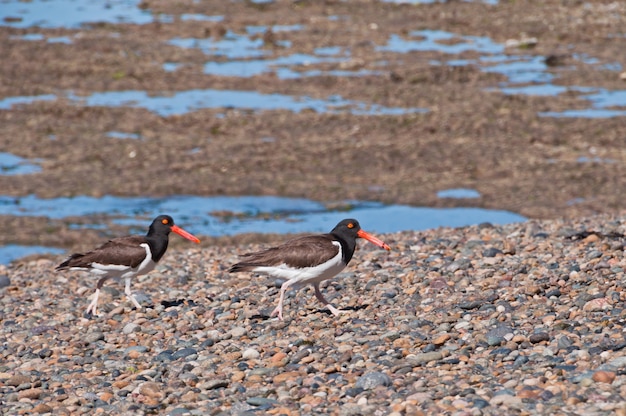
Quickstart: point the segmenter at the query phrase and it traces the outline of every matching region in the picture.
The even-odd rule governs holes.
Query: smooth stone
[[[174,409],[173,409],[166,414],[169,416],[184,416],[193,414],[191,412],[191,411],[185,408],[176,408]]]
[[[267,408],[272,407],[278,404],[278,401],[272,399],[261,397],[251,397],[246,399],[246,403],[252,406],[259,407]]]
[[[471,266],[471,260],[467,258],[463,258],[463,259],[456,260],[449,264],[446,268],[446,270],[452,273],[453,273],[459,270],[464,270]]]
[[[407,357],[406,360],[409,364],[414,365],[419,365],[428,363],[432,361],[437,361],[443,359],[443,353],[439,351],[432,351],[434,352],[421,353],[411,357]]]
[[[253,348],[249,348],[245,350],[244,350],[242,354],[242,358],[246,360],[256,359],[260,357],[260,353],[255,349]]]
[[[534,344],[545,341],[549,341],[550,337],[548,333],[546,332],[538,332],[540,333],[535,333],[529,336],[529,339],[530,343]]]
[[[604,254],[600,251],[596,250],[593,250],[586,254],[588,255],[586,256],[587,260],[590,260],[595,259],[600,257]]]
[[[524,364],[528,363],[529,359],[527,356],[523,355],[518,355],[520,356],[516,357],[513,363],[514,367],[518,367]]]
[[[522,403],[522,399],[516,396],[508,394],[502,394],[500,395],[496,395],[492,397],[489,403],[492,405],[502,405],[507,406],[514,405],[518,405]]]
[[[6,385],[14,387],[27,383],[30,383],[31,379],[30,376],[22,375],[23,374],[19,374],[12,376],[8,379],[5,382]]]
[[[122,330],[123,333],[127,335],[128,335],[134,332],[140,332],[141,330],[141,326],[135,323],[131,322],[127,324],[126,324]]]
[[[228,387],[229,383],[229,381],[227,380],[223,380],[218,379],[214,380],[210,380],[200,384],[197,387],[201,389],[211,390],[215,389]]]
[[[620,369],[626,367],[626,356],[620,356],[622,357],[618,357],[608,362],[607,364],[612,366],[616,368],[616,369]]]
[[[247,334],[247,332],[246,328],[242,327],[235,327],[230,330],[230,333],[233,338],[239,338]]]
[[[356,388],[361,388],[364,390],[371,390],[379,386],[383,386],[387,387],[391,385],[392,381],[390,377],[384,373],[375,371],[374,371],[363,374],[356,382],[355,385]]]

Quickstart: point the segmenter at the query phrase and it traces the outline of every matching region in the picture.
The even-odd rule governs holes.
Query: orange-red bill
[[[358,230],[357,235],[358,237],[363,238],[376,245],[386,250],[391,250],[390,246],[389,246],[384,242],[376,237],[362,230]]]
[[[176,225],[172,225],[171,230],[172,231],[187,239],[192,241],[196,243],[200,243],[200,240],[196,237],[190,233],[181,228]]]

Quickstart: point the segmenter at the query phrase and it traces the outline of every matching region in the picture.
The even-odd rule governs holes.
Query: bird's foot
[[[339,316],[340,314],[349,312],[349,311],[337,309],[333,305],[329,304],[326,304],[327,307],[334,316]]]
[[[89,318],[98,316],[97,311],[97,307],[96,305],[92,305],[90,304],[86,310],[85,312],[85,316]]]
[[[282,321],[283,320],[282,311],[282,307],[278,306],[271,312],[270,317],[277,315],[278,319]]]
[[[98,316],[97,311],[97,307],[99,294],[97,290],[91,302],[87,308],[85,314],[85,315],[89,316],[96,317]]]
[[[131,301],[137,310],[141,310],[142,308],[142,307],[135,298],[134,295],[131,294],[127,294],[127,298]]]

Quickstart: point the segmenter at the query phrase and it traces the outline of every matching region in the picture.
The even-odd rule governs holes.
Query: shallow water
[[[79,28],[88,23],[104,22],[109,23],[129,23],[144,24],[153,22],[154,18],[151,12],[139,8],[140,0],[46,0],[8,1],[0,1],[0,25],[21,28],[33,27],[52,28]]]
[[[130,198],[107,196],[101,198],[85,197],[43,199],[32,195],[24,197],[0,196],[0,215],[31,216],[42,216],[54,219],[61,219],[78,216],[86,220],[94,216],[93,223],[70,224],[71,228],[91,228],[102,229],[102,215],[108,216],[113,223],[130,226],[134,232],[143,234],[152,218],[163,213],[171,214],[178,224],[194,234],[212,236],[234,235],[244,233],[280,233],[327,232],[342,219],[352,216],[360,221],[364,229],[379,233],[387,233],[408,230],[420,230],[441,227],[457,227],[485,222],[500,224],[525,221],[526,217],[507,211],[472,208],[430,208],[399,205],[387,205],[373,202],[347,201],[329,206],[306,199],[263,196],[221,197],[177,196],[160,198],[140,197]],[[452,190],[453,197],[466,198],[469,190]]]
[[[106,136],[111,138],[125,140],[123,139],[141,140],[141,136],[139,134],[133,133],[129,133],[117,131],[110,131],[106,133]]]
[[[579,98],[592,102],[592,107],[588,109],[576,110],[568,110],[561,112],[542,112],[538,115],[552,117],[574,117],[597,118],[602,118],[626,116],[626,90],[609,90],[598,88],[587,88],[582,92],[587,92]],[[613,108],[611,107],[624,107],[624,109]]]
[[[11,245],[0,246],[0,264],[6,264],[23,257],[35,254],[41,255],[44,254],[51,254],[58,255],[63,254],[66,250],[52,247],[38,246],[26,246],[9,244]]]
[[[19,175],[36,173],[42,171],[41,167],[33,162],[37,162],[37,160],[31,161],[12,154],[4,152],[0,152],[0,175]]]
[[[474,189],[462,188],[454,188],[452,189],[448,189],[437,192],[437,197],[440,198],[466,199],[471,199],[480,198],[480,193]]]
[[[343,99],[339,95],[331,96],[324,100],[311,98],[307,96],[297,97],[279,94],[264,94],[254,91],[217,90],[211,89],[201,90],[176,91],[168,95],[150,95],[144,91],[121,91],[99,92],[86,96],[77,96],[70,92],[62,96],[77,105],[115,107],[121,106],[143,108],[165,117],[178,114],[182,114],[204,108],[236,108],[257,111],[286,109],[297,113],[306,110],[311,110],[322,113],[334,113],[349,112],[355,115],[400,115],[412,113],[424,113],[427,109],[419,108],[388,107]],[[0,101],[0,109],[9,109],[16,104],[25,104],[37,101],[56,99],[55,95],[42,95],[26,97],[10,97]]]
[[[159,198],[145,197],[124,197],[106,196],[99,198],[81,196],[70,198],[43,199],[30,195],[23,197],[0,196],[0,215],[31,216],[42,216],[55,219],[109,215],[114,223],[136,226],[143,230],[147,221],[162,213],[171,214],[180,223],[193,228],[196,233],[213,236],[230,235],[246,232],[286,233],[323,231],[335,222],[348,216],[367,219],[372,229],[379,232],[392,232],[404,230],[434,228],[441,226],[459,226],[487,222],[499,224],[526,220],[521,216],[512,212],[472,208],[429,208],[398,205],[386,205],[374,202],[348,201],[328,205],[305,199],[268,196],[214,197],[188,196],[175,196]],[[444,190],[442,197],[475,198],[475,194],[469,190],[452,190],[453,196],[448,196]]]

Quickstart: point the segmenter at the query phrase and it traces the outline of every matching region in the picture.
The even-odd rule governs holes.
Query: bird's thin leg
[[[319,283],[314,283],[313,286],[314,286],[316,298],[321,302],[330,310],[333,315],[338,316],[340,313],[345,312],[336,308],[325,299],[320,290]]]
[[[141,310],[141,306],[137,301],[133,295],[130,288],[131,281],[131,277],[127,277],[126,279],[125,277],[125,293],[130,301],[134,304],[137,309],[137,310]]]
[[[97,316],[97,307],[99,295],[100,290],[97,288],[93,296],[93,298],[91,302],[87,308],[86,313],[89,314],[91,313],[93,316]]]
[[[282,311],[284,296],[287,290],[294,282],[293,280],[286,280],[282,285],[280,291],[279,301],[277,307],[271,312],[270,317],[277,315],[279,320],[283,320]]]
[[[91,313],[93,316],[97,316],[97,307],[99,296],[100,290],[104,283],[110,278],[109,276],[105,276],[100,279],[97,283],[95,292],[92,300],[86,311],[87,314]]]

